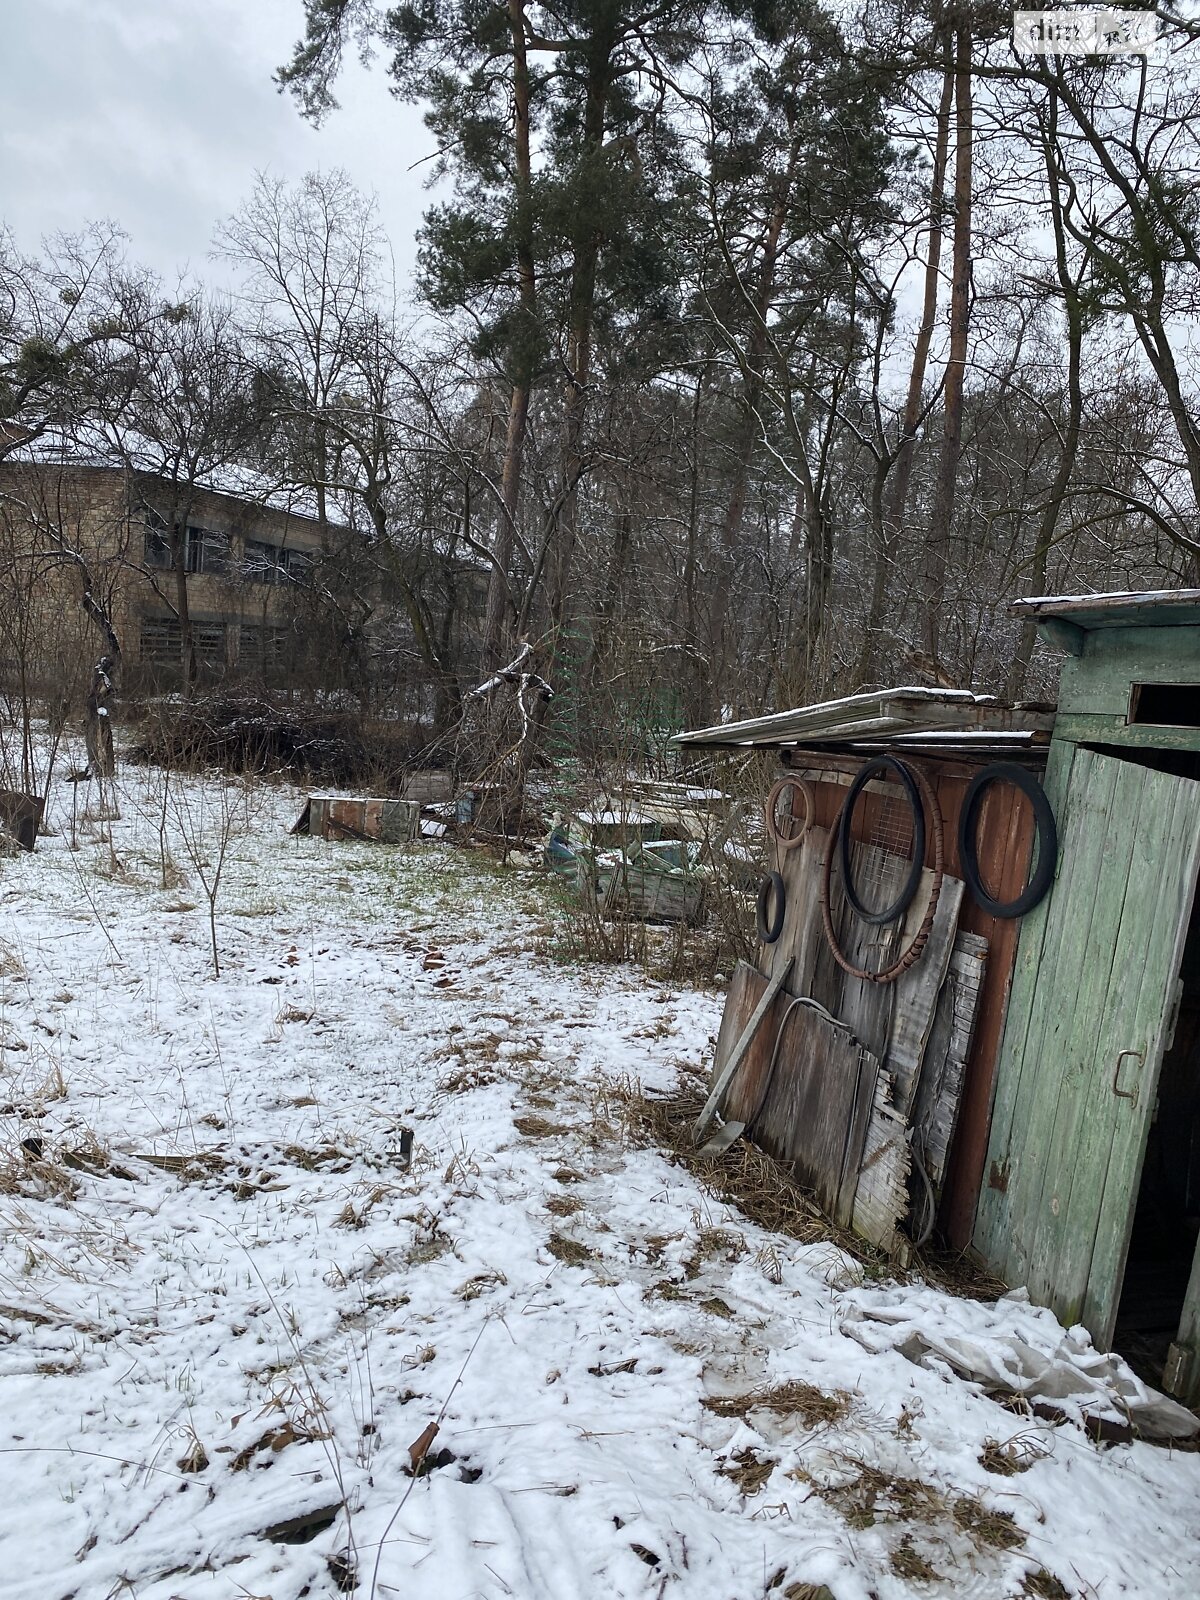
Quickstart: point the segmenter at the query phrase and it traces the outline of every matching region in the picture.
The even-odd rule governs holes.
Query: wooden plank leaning
[[[726,1065],[714,1084],[711,1092],[694,1126],[694,1138],[698,1144],[715,1116],[730,1082],[777,995],[783,987],[791,972],[794,958],[789,957],[784,964],[777,969],[732,1051]]]

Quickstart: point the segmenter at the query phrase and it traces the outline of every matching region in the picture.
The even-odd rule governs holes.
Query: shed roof
[[[979,696],[969,691],[912,686],[855,695],[757,718],[684,732],[672,742],[692,748],[748,748],[798,745],[855,750],[893,744],[949,755],[961,752],[980,756],[996,750],[1014,754],[1046,745],[1055,720],[1053,710],[1044,706],[1007,706],[993,696]]]
[[[1086,595],[1032,597],[1012,602],[1010,609],[1016,615],[1035,618],[1038,622],[1065,622],[1085,631],[1126,626],[1159,626],[1200,625],[1200,588],[1137,592],[1120,592]]]

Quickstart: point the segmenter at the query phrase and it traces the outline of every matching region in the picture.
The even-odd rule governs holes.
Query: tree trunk
[[[523,458],[531,398],[533,349],[536,326],[537,298],[533,238],[530,132],[530,83],[524,22],[526,0],[506,0],[513,53],[514,148],[517,222],[516,247],[519,294],[522,315],[515,360],[515,377],[510,398],[501,479],[501,509],[493,544],[494,562],[489,574],[484,633],[484,671],[493,672],[509,654],[506,628],[513,605],[509,577],[520,498]]]
[[[916,434],[921,416],[929,352],[936,323],[940,263],[944,236],[945,182],[955,78],[948,33],[943,35],[944,70],[941,96],[936,116],[934,154],[931,178],[922,313],[914,343],[898,452],[893,461],[880,457],[873,478],[871,498],[873,539],[875,555],[871,595],[855,677],[856,685],[868,683],[875,675],[894,551],[904,527],[915,450]],[[885,499],[884,483],[890,471],[895,474]]]
[[[1067,253],[1066,226],[1054,146],[1057,117],[1057,99],[1052,95],[1048,114],[1050,119],[1044,145],[1055,245],[1056,269],[1064,299],[1068,340],[1068,416],[1058,463],[1039,522],[1030,574],[1030,594],[1045,593],[1048,556],[1054,540],[1061,511],[1076,462],[1081,429],[1083,402],[1081,382],[1083,313],[1079,290],[1089,265],[1090,252],[1086,251],[1077,276],[1073,278]],[[1024,621],[1006,684],[1006,697],[1014,701],[1022,694],[1036,641],[1036,622],[1031,618]]]
[[[973,132],[972,103],[972,39],[969,21],[959,21],[955,36],[955,119],[956,125],[952,280],[950,314],[950,345],[943,391],[943,431],[934,502],[925,551],[924,642],[928,655],[936,665],[939,657],[941,614],[945,599],[945,581],[954,510],[957,473],[961,453],[963,400],[970,311]]]
[[[734,462],[734,474],[720,533],[719,548],[720,564],[713,595],[709,626],[710,681],[720,683],[727,670],[725,633],[732,586],[759,426],[758,409],[762,396],[761,370],[768,348],[766,324],[774,299],[781,240],[788,214],[800,142],[793,140],[787,165],[778,182],[774,204],[762,244],[752,326],[747,348],[740,423]]]
[[[947,33],[943,43],[945,62],[941,97],[937,111],[933,168],[931,176],[927,255],[925,264],[922,315],[915,340],[903,419],[900,447],[895,463],[893,481],[886,505],[886,523],[889,537],[899,534],[904,522],[915,447],[916,430],[920,419],[928,357],[936,322],[940,262],[944,236],[945,186],[949,141],[951,104],[955,89],[955,74],[950,54],[950,41]]]
[[[191,620],[187,580],[187,531],[189,508],[185,507],[181,510],[174,508],[168,524],[168,540],[173,568],[176,614],[180,629],[181,690],[184,698],[190,698],[198,678],[198,666]]]

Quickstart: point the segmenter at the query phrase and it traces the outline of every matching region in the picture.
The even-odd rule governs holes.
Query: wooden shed
[[[1194,1403],[1200,1396],[1200,926],[1194,902],[1200,850],[1200,590],[1033,600],[1020,605],[1066,653],[1044,784],[1058,821],[1061,854],[1053,893],[1023,922],[995,1085],[986,1171],[973,1235],[976,1249],[1007,1282],[1027,1285],[1032,1298],[1053,1308],[1065,1323],[1083,1322],[1101,1347],[1115,1346],[1163,1374],[1165,1387]]]
[[[865,695],[679,736],[684,749],[776,749],[784,770],[808,783],[813,813],[801,844],[779,860],[787,904],[779,939],[760,948],[757,972],[735,975],[718,1046],[718,1067],[736,1054],[765,989],[782,978],[757,1042],[745,1045],[725,1095],[727,1118],[749,1109],[750,1135],[815,1175],[842,1162],[837,1181],[813,1184],[833,1213],[892,1249],[904,1236],[880,1231],[873,1214],[888,1150],[907,1144],[916,1170],[934,1178],[941,1233],[953,1247],[971,1246],[999,1277],[1133,1358],[1189,1402],[1200,1398],[1200,925],[1193,908],[1200,856],[1200,591],[1027,600],[1016,607],[1066,652],[1057,707],[1006,707],[984,697],[933,689]],[[825,933],[842,942],[865,937],[830,886],[831,839],[855,774],[882,750],[922,773],[942,815],[944,883],[920,958],[893,983],[867,986],[829,967],[817,886],[826,899]],[[812,1154],[812,1137],[855,1073],[872,1087],[874,1110],[864,1137],[862,1105],[841,1117],[841,1156]],[[813,1001],[859,1048],[818,1069],[811,1064],[833,1041],[787,1034],[788,1005]],[[991,783],[973,803],[966,835],[977,855],[974,892],[964,889],[958,826],[972,780],[997,761],[1031,775],[1035,784]],[[870,782],[848,812],[854,863],[879,852],[871,821],[887,783]],[[993,915],[981,901],[1015,902],[1032,872],[1045,878],[1044,897],[1021,915]],[[1057,823],[1053,874],[1035,872],[1043,847],[1030,798]],[[889,937],[910,939],[935,862],[928,838],[921,891]]]
[[[958,1249],[969,1245],[985,1159],[988,1110],[1019,924],[993,916],[965,894],[957,843],[959,816],[970,784],[982,769],[999,761],[1018,766],[1037,781],[1044,767],[1054,719],[1050,706],[1009,707],[970,692],[916,687],[859,695],[766,717],[682,734],[677,742],[686,750],[775,750],[784,771],[804,781],[813,797],[813,817],[802,842],[778,860],[787,900],[780,938],[760,949],[756,974],[736,973],[717,1054],[719,1067],[752,1010],[751,999],[791,960],[779,1008],[791,998],[811,1000],[838,1021],[867,1053],[871,1092],[857,1095],[860,1114],[875,1099],[874,1131],[854,1128],[835,1160],[843,1161],[842,1191],[861,1169],[893,1191],[883,1202],[899,1217],[906,1209],[910,1155],[920,1158],[936,1190],[941,1231]],[[885,751],[926,775],[942,818],[943,879],[934,920],[921,958],[893,984],[868,984],[840,970],[827,953],[819,891],[834,823],[863,764]],[[1013,787],[997,784],[983,799],[978,829],[981,871],[1000,899],[1014,897],[1026,880],[1034,836],[1033,814]],[[775,1092],[786,1100],[791,1079],[805,1080],[807,1043],[780,1034],[773,1017],[732,1090],[731,1112],[756,1091],[755,1078],[771,1065]],[[833,920],[846,939],[907,944],[928,902],[934,879],[935,838],[926,838],[924,881],[912,908],[893,925],[857,930],[834,886]],[[879,1195],[868,1191],[858,1209],[843,1195],[843,1220],[875,1242],[902,1255],[904,1238],[875,1216]],[[872,780],[851,817],[855,852],[876,852],[875,822],[892,786]],[[789,1128],[761,1140],[806,1171],[802,1134],[791,1135],[796,1113],[781,1113]]]

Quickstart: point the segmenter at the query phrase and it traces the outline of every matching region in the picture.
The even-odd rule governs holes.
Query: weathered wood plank
[[[713,1064],[709,1076],[709,1089],[715,1082],[767,986],[767,981],[748,963],[740,960],[735,966],[727,992],[716,1044]]]
[[[1129,709],[1129,684],[1133,681],[1188,684],[1200,684],[1200,660],[1194,627],[1180,628],[1143,627],[1090,632],[1083,660],[1066,662],[1060,679],[1059,714],[1091,714],[1117,716],[1123,721]],[[1056,725],[1056,736],[1061,736],[1061,729]]]
[[[1056,743],[1051,748],[1044,787],[1058,822],[1060,853],[1055,886],[1048,897],[1023,919],[997,1067],[988,1146],[973,1235],[975,1247],[1002,1278],[1010,1268],[1009,1190],[1014,1156],[1013,1148],[1027,1119],[1027,1103],[1033,1099],[1037,1085],[1036,1049],[1029,1048],[1031,1030],[1043,1024],[1044,1018],[1034,1017],[1041,961],[1052,962],[1065,936],[1063,921],[1050,918],[1058,897],[1058,882],[1063,872],[1063,854],[1072,828],[1066,802],[1076,753],[1074,746]]]
[[[1056,1274],[1058,1219],[1062,1204],[1060,1186],[1064,1170],[1075,1163],[1078,1124],[1083,1111],[1086,1071],[1102,1021],[1128,882],[1129,850],[1113,852],[1112,839],[1135,837],[1146,770],[1083,750],[1079,752],[1072,780],[1075,843],[1069,857],[1065,850],[1056,910],[1066,936],[1055,966],[1043,965],[1038,977],[1045,1028],[1036,1044],[1039,1083],[1020,1142],[1021,1178],[1012,1198],[1009,1229],[1020,1254],[1021,1281],[1041,1300],[1047,1278]],[[1073,1153],[1070,1164],[1061,1160],[1066,1151]]]
[[[767,1151],[794,1164],[800,1181],[813,1189],[825,1212],[843,1225],[850,1223],[850,1209],[841,1200],[848,1145],[854,1123],[859,1080],[867,1054],[846,1029],[803,1001],[794,1001],[782,1022],[776,1049],[777,1059],[754,1135]]]
[[[908,1244],[899,1233],[898,1225],[908,1208],[908,1179],[910,1167],[910,1151],[905,1120],[895,1111],[890,1102],[892,1087],[886,1071],[880,1070],[876,1077],[875,1093],[853,1206],[853,1229],[859,1235],[893,1255],[907,1256]]]
[[[987,964],[988,941],[979,935],[959,931],[949,961],[921,1066],[913,1115],[914,1145],[938,1200],[942,1194],[950,1146],[956,1126],[966,1064],[974,1037],[975,1022]]]
[[[1080,1140],[1083,1159],[1073,1164],[1082,1177],[1090,1161],[1105,1168],[1097,1218],[1093,1219],[1093,1199],[1084,1183],[1079,1207],[1073,1182],[1065,1230],[1072,1241],[1090,1231],[1095,1241],[1087,1273],[1082,1319],[1105,1348],[1111,1341],[1174,989],[1186,937],[1200,861],[1200,784],[1151,771],[1148,782],[1163,826],[1151,834],[1159,860],[1132,874],[1126,904],[1131,914],[1123,919],[1115,966],[1141,975],[1136,990],[1119,985],[1101,1032]],[[1132,1076],[1137,1099],[1131,1102],[1112,1093],[1117,1053],[1126,1048],[1144,1050],[1144,1063]],[[1061,1293],[1075,1294],[1078,1280],[1063,1272]],[[1129,1090],[1128,1068],[1138,1063],[1126,1057],[1118,1087]]]
[[[833,1011],[872,1054],[882,1058],[890,1034],[895,997],[894,985],[874,983],[840,972],[840,990]],[[851,964],[872,971],[886,969],[900,952],[904,920],[899,918],[884,925],[871,925],[857,916],[841,894],[841,878],[838,872],[839,910],[835,922],[842,951]],[[871,883],[872,897],[882,904],[897,897],[910,868],[908,860],[869,844],[855,844],[852,848],[852,863],[856,884]]]
[[[1112,964],[1126,873],[1105,872],[1115,827],[1135,825],[1144,772],[1080,749],[1070,781],[1069,830],[1075,841],[1062,852],[1062,870],[1054,900],[1054,916],[1061,927],[1061,941],[1038,971],[1037,1028],[1030,1030],[1034,1087],[1014,1155],[1009,1219],[1013,1282],[1042,1281],[1046,1256],[1046,1210],[1052,1201],[1048,1190],[1061,1167],[1061,1153],[1072,1149],[1080,1104],[1078,1084],[1086,1051],[1096,1035]]]
[[[1200,850],[1200,784],[1082,749],[1072,763],[1060,868],[1035,971],[1019,968],[1027,1021],[1022,1035],[1006,1030],[1002,1072],[1019,1071],[1019,1084],[1007,1137],[992,1141],[1008,1189],[993,1202],[992,1263],[1011,1283],[1021,1283],[1068,1322],[1082,1319],[1102,1345],[1111,1335],[1159,1056],[1166,1004],[1182,944]],[[1122,1096],[1112,1093],[1117,1056],[1124,1049],[1138,1052],[1125,1060]]]
[[[1076,743],[1089,743],[1120,746],[1133,750],[1152,749],[1187,751],[1200,751],[1200,729],[1181,727],[1160,727],[1145,725],[1127,725],[1124,715],[1107,715],[1067,713],[1061,717],[1062,736]]]
[[[892,1019],[882,1063],[894,1081],[893,1102],[900,1113],[908,1118],[914,1105],[920,1068],[953,949],[964,890],[962,881],[945,875],[927,944],[918,961],[897,979],[893,986]],[[925,872],[918,895],[906,917],[899,943],[901,950],[911,941],[927,911],[933,874]]]
[[[785,884],[784,922],[779,939],[771,945],[759,947],[760,969],[770,977],[790,958],[794,964],[786,986],[794,994],[808,993],[824,941],[819,902],[819,894],[828,834],[825,829],[810,828],[800,846],[779,853],[778,867]]]
[[[695,1137],[699,1140],[721,1104],[730,1082],[755,1039],[762,1031],[772,1005],[780,994],[790,969],[790,961],[776,973],[767,984],[742,1031],[733,1045],[728,1058],[715,1075],[708,1098],[697,1119],[694,1129]]]
[[[1170,1352],[1164,1377],[1165,1387],[1184,1403],[1194,1407],[1200,1403],[1200,1241],[1198,1241],[1192,1265],[1179,1328]]]

